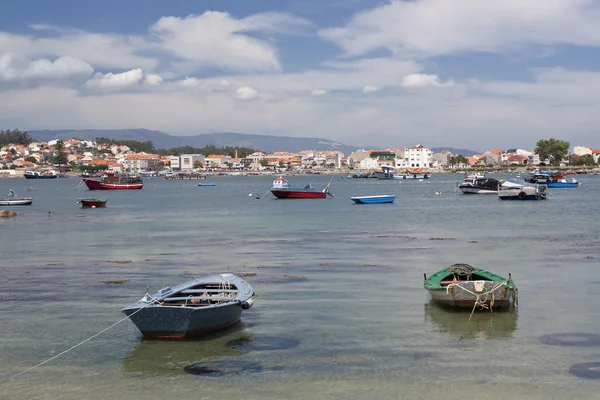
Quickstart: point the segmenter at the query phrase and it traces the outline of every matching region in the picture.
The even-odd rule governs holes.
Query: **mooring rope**
[[[477,306],[479,305],[481,310],[489,308],[485,303],[488,299],[488,296],[491,295],[490,306],[490,311],[492,311],[495,298],[494,294],[496,290],[504,286],[508,286],[506,282],[496,283],[489,291],[479,294],[471,291],[461,285],[462,282],[458,282],[449,284],[446,289],[448,294],[449,288],[457,287],[467,292],[472,295],[476,296],[475,304],[470,315],[469,320],[470,321]],[[513,291],[513,300],[514,298],[514,289]],[[480,299],[484,296],[483,300]]]
[[[3,382],[7,382],[35,369],[63,355],[76,348],[97,337],[103,333],[109,330],[122,322],[128,319],[133,315],[137,313],[143,309],[148,306],[144,306],[139,309],[128,316],[125,317],[106,328],[99,332],[84,340],[65,350],[58,354],[35,365],[23,371],[8,378]],[[150,305],[155,302],[147,304]]]

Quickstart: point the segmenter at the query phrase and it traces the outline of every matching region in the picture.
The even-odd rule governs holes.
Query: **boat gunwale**
[[[441,282],[447,277],[453,275],[453,273],[449,271],[448,267],[433,274],[424,281],[424,288],[428,290],[441,291],[446,291],[448,286],[442,286]],[[505,278],[489,271],[478,268],[474,268],[473,274],[486,278],[493,282],[500,283],[506,283],[511,288],[515,289],[516,287],[511,277]],[[455,281],[457,283],[478,281],[471,279],[473,280]]]

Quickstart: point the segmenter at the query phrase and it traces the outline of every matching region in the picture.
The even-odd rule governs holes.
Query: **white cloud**
[[[141,68],[147,71],[157,72],[160,63],[161,68],[173,75],[194,72],[199,68],[222,68],[235,71],[279,71],[281,67],[276,49],[267,38],[259,38],[267,34],[274,35],[302,33],[311,24],[307,21],[288,14],[271,12],[254,14],[238,20],[225,12],[207,11],[200,15],[190,15],[184,18],[170,16],[161,18],[149,28],[150,35],[127,35],[89,32],[84,30],[39,24],[29,26],[35,33],[30,35],[0,32],[0,54],[8,52],[31,58],[50,58],[73,57],[97,67],[109,69],[130,69]]]
[[[18,83],[27,86],[34,84],[65,83],[74,83],[85,79],[93,73],[93,68],[87,63],[81,60],[70,57],[62,57],[52,61],[48,59],[41,59],[31,60],[15,54],[5,53],[0,56],[0,82]]]
[[[280,32],[306,25],[305,21],[286,14],[274,13],[256,14],[243,19],[236,19],[227,13],[214,11],[207,11],[200,15],[191,15],[184,18],[174,17],[162,17],[151,27],[151,31],[159,40],[159,45],[162,50],[170,53],[196,66],[214,66],[236,71],[265,71],[281,69],[276,49],[266,41],[243,33],[248,32],[266,33],[271,31]]]
[[[254,88],[247,86],[242,86],[242,87],[237,88],[235,97],[240,100],[251,100],[256,98],[258,93]]]
[[[228,87],[232,84],[227,80],[223,80],[225,79],[221,80],[220,82],[222,86]]]
[[[152,57],[139,56],[138,52],[149,47],[142,38],[111,34],[99,34],[78,30],[66,30],[57,34],[47,37],[36,35],[25,35],[0,32],[0,52],[11,52],[28,58],[43,57],[51,57],[55,58],[66,57],[78,58],[92,65],[108,68],[136,68],[153,69],[158,63],[157,59]]]
[[[328,91],[321,89],[314,89],[312,90],[311,91],[311,95],[314,96],[322,96],[328,93],[326,92]]]
[[[153,86],[159,85],[163,83],[163,81],[162,77],[156,74],[147,74],[144,78],[144,83],[148,85]]]
[[[188,87],[189,88],[198,86],[201,84],[201,80],[198,79],[193,77],[188,77],[186,76],[184,80],[179,81],[179,84],[184,87]]]
[[[365,54],[381,48],[386,48],[397,54],[420,56],[430,56],[471,52],[497,52],[530,44],[545,45],[571,44],[585,46],[600,46],[600,4],[594,0],[487,0],[483,1],[465,0],[422,0],[418,1],[395,1],[355,14],[345,27],[324,29],[320,32],[321,36],[336,43],[351,55]]]
[[[446,86],[451,86],[455,83],[450,80],[445,83],[441,82],[440,78],[436,75],[421,74],[417,73],[403,77],[402,81],[401,86],[406,87],[424,87],[431,86],[435,87]]]
[[[363,93],[371,93],[376,92],[381,90],[382,88],[378,86],[369,85],[365,85],[362,90]]]
[[[140,68],[120,73],[110,73],[104,74],[100,73],[96,73],[85,85],[91,88],[106,89],[119,89],[139,84],[143,77],[143,72]]]

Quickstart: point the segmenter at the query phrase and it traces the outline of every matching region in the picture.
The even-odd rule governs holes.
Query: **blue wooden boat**
[[[351,200],[358,204],[366,204],[393,203],[395,199],[395,195],[377,195],[375,196],[367,196],[351,197]]]
[[[177,286],[163,288],[153,295],[147,293],[141,300],[126,307],[121,310],[137,327],[145,337],[163,339],[179,339],[197,336],[210,332],[228,327],[240,319],[242,311],[250,308],[253,303],[254,290],[248,283],[237,276],[229,273],[224,273],[186,282]]]
[[[546,185],[550,188],[575,188],[581,186],[581,182],[580,184],[576,179],[572,179],[568,180],[563,178],[564,179],[560,179],[553,181],[548,181]]]
[[[216,184],[214,183],[199,183],[198,186],[216,186]]]

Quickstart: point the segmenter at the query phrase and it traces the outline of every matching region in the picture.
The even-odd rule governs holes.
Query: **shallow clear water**
[[[213,177],[214,187],[197,187],[199,181],[167,181],[151,177],[141,191],[91,192],[84,188],[73,190],[80,182],[75,178],[43,181],[0,179],[0,196],[12,188],[20,195],[34,196],[33,206],[12,208],[23,215],[0,220],[0,327],[0,398],[139,399],[189,396],[193,398],[296,399],[465,398],[596,399],[600,381],[569,374],[571,364],[600,361],[600,340],[568,334],[600,334],[600,263],[600,176],[577,176],[584,185],[578,189],[551,189],[548,201],[501,201],[494,195],[464,195],[454,190],[460,175],[440,173],[427,182],[335,179],[331,187],[336,198],[309,200],[277,200],[267,193],[273,177]],[[122,319],[121,308],[141,298],[149,285],[152,290],[216,272],[251,273],[247,278],[258,294],[254,308],[244,313],[242,324],[199,341],[145,341],[128,319],[63,356],[11,380],[5,380],[57,354]],[[469,313],[453,313],[430,304],[422,284],[423,276],[455,263],[467,263],[506,276],[510,271],[520,290],[519,313],[477,314],[468,322]],[[349,196],[396,194],[395,204],[356,205]],[[109,198],[105,209],[80,209],[76,198],[101,196]],[[292,184],[326,186],[329,176],[291,177]],[[192,374],[206,363],[224,373],[205,376]],[[122,284],[103,283],[123,280]]]

